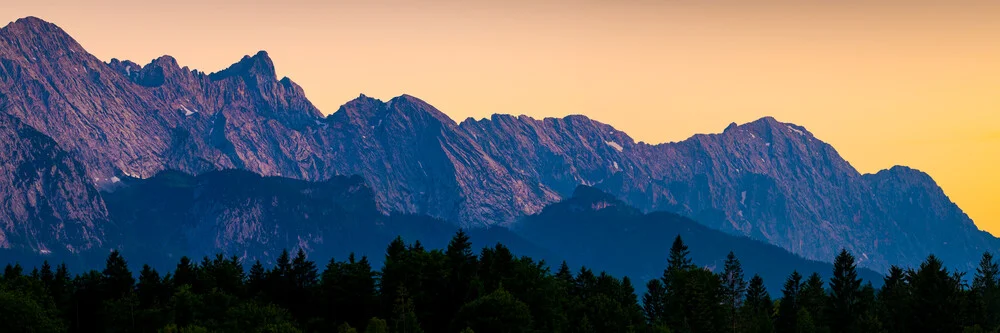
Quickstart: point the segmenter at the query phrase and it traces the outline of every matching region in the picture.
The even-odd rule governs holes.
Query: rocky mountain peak
[[[360,96],[344,104],[330,118],[341,121],[347,120],[352,123],[376,127],[385,124],[385,120],[402,123],[408,126],[418,125],[437,124],[448,126],[454,126],[455,122],[449,117],[424,101],[410,95],[401,95],[384,102],[361,93]]]
[[[17,20],[0,29],[0,43],[5,41],[14,49],[20,51],[24,58],[34,63],[40,59],[58,59],[65,56],[76,58],[86,54],[82,47],[66,32],[58,26],[35,17],[26,17]]]
[[[262,50],[252,56],[248,55],[244,56],[240,61],[221,71],[209,75],[210,78],[215,81],[233,77],[272,79],[277,79],[273,62],[266,51]]]
[[[772,136],[788,138],[811,138],[814,136],[806,128],[792,123],[787,123],[779,121],[773,117],[767,116],[745,124],[736,126],[730,125],[724,133],[736,131],[737,132],[741,131],[763,136]]]
[[[72,39],[66,32],[54,24],[48,22],[36,17],[28,16],[11,22],[0,30],[13,34],[26,34],[47,35],[57,37],[62,37]]]
[[[455,121],[445,114],[429,104],[422,100],[413,96],[406,94],[404,94],[391,99],[387,103],[387,107],[392,111],[397,111],[406,113],[410,117],[423,117],[428,116],[444,124],[453,126],[456,125]]]

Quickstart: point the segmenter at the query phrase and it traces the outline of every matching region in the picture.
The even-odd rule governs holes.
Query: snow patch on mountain
[[[605,143],[609,146],[620,152],[624,151],[623,150],[623,148],[621,145],[614,141],[606,141]]]

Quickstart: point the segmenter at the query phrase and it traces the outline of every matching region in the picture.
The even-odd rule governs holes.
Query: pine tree
[[[268,273],[265,293],[268,299],[283,307],[287,307],[292,300],[295,281],[293,279],[293,271],[290,254],[285,248],[276,260],[276,264]]]
[[[254,298],[264,291],[266,287],[267,272],[259,260],[258,260],[251,266],[247,280],[247,287],[248,295]]]
[[[117,250],[112,250],[106,261],[106,266],[102,273],[102,283],[109,298],[121,298],[133,292],[135,283],[135,279],[129,269],[125,260]]]
[[[49,289],[51,295],[58,309],[65,314],[69,314],[70,302],[72,295],[72,284],[73,280],[65,263],[61,263],[57,268],[53,278],[53,281]]]
[[[560,267],[555,276],[559,280],[572,285],[574,279],[573,275],[566,261],[563,261],[560,266]]]
[[[682,321],[683,325],[678,327],[687,327],[693,332],[716,332],[725,331],[728,325],[725,320],[726,311],[721,293],[722,289],[722,282],[718,275],[703,269],[692,269],[685,272],[682,279],[681,288],[676,289],[680,292],[679,299],[681,300],[684,315]]]
[[[664,320],[665,303],[666,292],[661,281],[657,279],[649,281],[646,286],[647,290],[643,297],[643,311],[647,321],[651,325],[663,324]]]
[[[730,251],[727,257],[722,275],[722,283],[723,289],[722,296],[727,308],[727,311],[730,318],[730,329],[735,333],[738,328],[739,319],[738,312],[743,303],[747,285],[741,264],[732,251]]]
[[[668,265],[663,274],[661,281],[663,285],[664,293],[663,301],[664,309],[660,312],[664,317],[664,322],[670,327],[679,327],[689,320],[685,312],[686,302],[684,294],[687,290],[684,279],[688,272],[695,269],[689,256],[690,252],[679,234],[675,239],[670,250],[668,260]]]
[[[367,256],[363,256],[356,263],[352,252],[349,257],[347,270],[349,275],[346,283],[352,292],[351,298],[354,303],[354,308],[348,313],[347,320],[361,322],[366,317],[375,313],[377,302],[375,296],[377,292],[376,285],[376,273],[372,271],[372,267],[368,260]]]
[[[778,317],[776,321],[776,332],[783,333],[797,333],[800,326],[799,319],[799,314],[808,312],[801,312],[800,295],[802,277],[797,271],[793,271],[784,284],[782,291],[782,297],[779,304]]]
[[[909,282],[911,292],[910,305],[911,312],[908,321],[910,328],[926,332],[953,332],[961,330],[962,326],[960,312],[962,307],[960,294],[961,290],[960,281],[956,281],[954,275],[950,274],[941,261],[935,255],[930,255],[920,266],[918,270],[909,272],[907,278]]]
[[[300,248],[297,252],[291,264],[290,274],[287,279],[288,281],[288,302],[285,306],[295,317],[301,321],[319,314],[317,307],[311,305],[318,303],[316,294],[319,278],[318,272],[315,263],[307,259],[305,252]]]
[[[23,267],[18,263],[16,263],[12,266],[11,264],[7,264],[4,271],[4,280],[10,281],[15,279],[21,276],[23,272]]]
[[[812,321],[813,325],[818,329],[823,329],[827,324],[825,321],[826,303],[828,303],[828,298],[824,287],[824,283],[819,274],[814,272],[806,281],[803,285],[800,292],[800,306],[807,311]]]
[[[630,327],[635,328],[643,327],[645,322],[643,310],[637,301],[637,296],[633,285],[630,278],[628,276],[624,276],[621,280],[620,286],[617,290],[617,296],[615,300],[621,308],[626,320],[630,323]]]
[[[319,277],[315,263],[313,261],[309,261],[304,251],[300,248],[292,262],[291,271],[291,279],[293,287],[297,290],[304,291],[309,289],[317,285]]]
[[[140,273],[137,289],[139,294],[139,305],[145,308],[151,307],[163,301],[167,301],[164,299],[159,299],[164,296],[162,280],[158,272],[150,267],[149,265],[144,265]]]
[[[284,248],[282,252],[276,260],[276,264],[272,271],[275,275],[283,278],[290,279],[292,274],[292,269],[291,258],[289,252]]]
[[[871,282],[868,282],[864,284],[859,293],[858,310],[858,326],[857,331],[866,333],[870,332],[875,333],[879,333],[885,331],[883,326],[878,318],[876,291]]]
[[[670,271],[681,271],[695,268],[690,258],[689,259],[690,252],[687,245],[685,245],[680,235],[677,235],[669,252],[668,267],[664,275],[667,276]],[[665,284],[669,289],[669,285],[665,280]]]
[[[861,286],[861,280],[858,276],[856,269],[855,258],[845,250],[842,250],[834,262],[834,267],[833,276],[830,281],[831,294],[830,295],[829,319],[831,324],[831,329],[835,332],[857,332],[857,324],[860,318],[859,299],[859,294]]]
[[[387,246],[382,268],[379,288],[381,299],[384,308],[382,309],[383,313],[390,313],[393,309],[393,305],[399,298],[398,292],[401,288],[405,288],[405,283],[408,273],[406,259],[408,252],[406,245],[401,237],[397,237]]]
[[[1000,278],[1000,268],[990,252],[985,252],[982,257],[973,279],[972,286],[972,295],[976,301],[972,305],[975,319],[972,324],[978,325],[989,331],[996,330],[1000,324],[1000,286],[998,286],[998,278]]]
[[[39,274],[40,281],[42,282],[46,289],[51,289],[54,279],[54,274],[50,265],[46,259],[43,264]]]
[[[767,333],[775,331],[771,316],[773,309],[773,303],[764,285],[763,279],[758,275],[754,275],[750,280],[748,285],[744,304],[741,311],[745,322],[741,327],[743,332],[756,333]]]
[[[909,309],[911,305],[909,287],[905,273],[899,266],[891,266],[888,275],[883,278],[883,285],[878,294],[878,316],[882,320],[884,329],[890,333],[897,333],[910,332],[908,323],[910,318]]]
[[[449,243],[445,252],[445,257],[447,258],[448,282],[448,287],[449,295],[441,295],[447,298],[442,302],[444,305],[443,313],[448,314],[456,313],[470,298],[471,294],[471,284],[477,270],[477,257],[473,251],[469,236],[461,228],[452,238]],[[442,318],[442,321],[450,320],[450,318]]]
[[[184,285],[194,286],[197,279],[196,267],[187,256],[183,256],[179,261],[175,269],[174,276],[174,283],[177,287]]]

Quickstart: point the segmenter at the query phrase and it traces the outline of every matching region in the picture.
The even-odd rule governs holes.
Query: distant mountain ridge
[[[785,272],[796,270],[805,274],[815,272],[826,278],[830,276],[833,267],[828,263],[803,259],[779,247],[744,237],[731,235],[711,228],[677,214],[662,212],[645,213],[596,188],[580,185],[571,197],[546,207],[540,213],[529,216],[515,227],[516,232],[527,240],[548,246],[555,255],[572,260],[576,264],[605,269],[614,274],[625,275],[638,280],[657,279],[663,272],[664,254],[669,252],[673,239],[664,239],[664,235],[680,235],[691,251],[691,258],[696,265],[719,273],[723,269],[727,255],[731,251],[740,259],[743,268],[752,274],[760,274],[773,294],[779,292],[786,277]],[[861,268],[860,277],[881,286],[881,275],[871,270]]]
[[[319,181],[342,175],[360,175],[371,188],[380,211],[424,214],[466,226],[515,225],[520,219],[566,197],[580,184],[595,186],[644,211],[669,211],[688,216],[710,227],[774,244],[810,259],[829,260],[841,247],[854,251],[862,265],[883,270],[892,264],[914,265],[930,252],[969,268],[983,251],[1000,249],[997,239],[979,230],[925,173],[899,166],[873,175],[861,175],[830,146],[799,126],[767,118],[742,125],[733,124],[720,134],[698,135],[681,142],[652,145],[634,142],[627,134],[583,116],[539,119],[501,115],[458,123],[420,99],[405,94],[385,102],[362,95],[325,118],[308,100],[300,87],[287,78],[278,79],[266,51],[247,56],[225,70],[209,74],[179,66],[173,58],[165,55],[143,66],[130,61],[101,62],[58,27],[36,18],[24,18],[0,29],[0,111],[45,136],[83,168],[79,175],[40,180],[43,186],[67,186],[73,190],[41,192],[49,202],[63,202],[65,220],[56,226],[88,225],[87,233],[53,237],[9,237],[0,245],[32,249],[77,248],[79,244],[98,244],[107,216],[104,197],[87,188],[112,188],[125,177],[147,178],[167,169],[199,174],[214,170],[241,169],[264,175]],[[11,213],[3,213],[5,235],[43,235],[53,229]],[[22,199],[27,190],[14,188],[10,206],[30,207],[32,198]]]

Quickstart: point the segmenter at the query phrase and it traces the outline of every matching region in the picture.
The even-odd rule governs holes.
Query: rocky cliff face
[[[884,268],[889,262],[885,256],[897,256],[880,247],[875,239],[887,226],[883,211],[873,204],[874,196],[862,180],[861,175],[829,145],[817,139],[805,129],[796,125],[781,123],[770,117],[740,126],[730,126],[722,134],[698,135],[679,143],[642,147],[648,150],[650,177],[654,180],[647,189],[625,189],[618,193],[653,198],[643,206],[649,209],[674,211],[690,216],[718,229],[766,240],[813,259],[833,258],[840,248],[848,248],[866,264]]]
[[[208,74],[180,67],[172,57],[163,56],[142,67],[130,61],[102,62],[88,53],[66,33],[56,26],[36,18],[24,18],[0,29],[0,99],[7,107],[7,112],[48,136],[77,157],[87,168],[88,175],[105,184],[112,177],[122,175],[148,177],[161,170],[172,169],[195,172],[226,168],[241,168],[267,175],[286,175],[303,179],[320,175],[325,168],[311,149],[317,145],[312,134],[321,115],[305,97],[301,88],[289,80],[276,78],[273,65],[265,52],[245,57],[231,67],[216,73]]]
[[[482,146],[452,120],[430,105],[414,97],[405,95],[384,102],[363,96],[346,104],[323,122],[329,126],[325,143],[332,154],[329,171],[346,174],[359,174],[366,178],[389,210],[422,213],[472,226],[511,222],[517,217],[540,209],[542,204],[557,198],[555,194],[530,182],[531,179],[512,172],[484,151]]]
[[[0,114],[0,164],[3,170],[0,174],[0,249],[16,249],[44,254],[56,252],[75,253],[101,247],[105,238],[104,228],[108,225],[107,211],[100,195],[86,176],[84,167],[63,150],[51,139],[8,115]]]
[[[967,215],[945,195],[941,188],[925,173],[907,167],[897,166],[890,169],[863,176],[864,181],[870,186],[879,208],[887,213],[888,221],[892,221],[890,231],[898,231],[881,235],[876,244],[886,244],[901,249],[899,258],[891,258],[905,262],[916,260],[915,254],[903,252],[907,249],[935,249],[934,253],[947,262],[965,262],[980,255],[985,251],[995,252],[999,246],[995,238],[985,231],[981,231]]]
[[[594,185],[645,211],[664,210],[689,216],[713,228],[773,243],[810,259],[829,260],[841,247],[854,251],[865,266],[881,269],[893,263],[914,264],[929,252],[970,262],[982,251],[999,247],[996,239],[981,231],[921,172],[897,168],[874,175],[861,175],[832,148],[801,127],[766,118],[745,125],[732,125],[720,134],[698,135],[681,142],[653,145],[635,142],[627,134],[582,116],[539,119],[501,115],[479,120],[469,119],[459,124],[425,102],[406,94],[385,102],[362,95],[325,118],[305,97],[301,88],[286,78],[276,78],[273,64],[265,52],[247,56],[225,70],[209,74],[183,67],[167,55],[144,65],[125,60],[99,61],[57,26],[35,18],[25,18],[0,29],[0,105],[11,120],[25,124],[12,138],[30,132],[49,138],[52,151],[64,151],[66,163],[79,163],[61,182],[73,183],[73,192],[53,197],[73,204],[59,206],[74,212],[90,211],[88,235],[99,235],[103,200],[85,195],[87,186],[110,189],[124,176],[147,178],[167,169],[197,174],[224,169],[241,169],[267,176],[281,176],[305,180],[324,180],[340,175],[361,175],[370,186],[381,211],[425,214],[467,226],[509,225],[571,194],[578,184]],[[20,234],[44,234],[50,229],[7,212],[8,230],[28,230]],[[15,198],[31,191],[13,186]],[[77,237],[94,245],[102,237]],[[13,206],[25,207],[29,199],[17,199]]]

